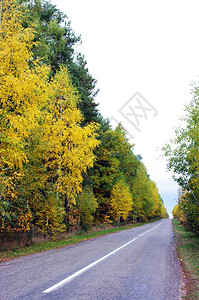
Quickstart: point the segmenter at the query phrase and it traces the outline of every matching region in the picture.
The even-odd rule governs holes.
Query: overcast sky
[[[82,44],[77,49],[84,54],[88,64],[89,71],[97,81],[100,91],[96,99],[99,104],[99,109],[103,116],[111,119],[111,123],[114,127],[120,121],[129,133],[130,142],[134,143],[134,154],[141,154],[151,179],[155,181],[170,216],[177,199],[177,185],[172,179],[171,173],[166,172],[165,158],[160,157],[161,153],[160,148],[174,136],[174,129],[179,123],[179,118],[183,115],[184,105],[191,101],[191,82],[198,82],[199,68],[199,20],[198,16],[199,8],[199,1],[189,0],[169,0],[165,1],[157,0],[144,1],[128,0],[102,0],[98,1],[88,0],[55,0],[51,2],[67,15],[76,34],[82,36]]]

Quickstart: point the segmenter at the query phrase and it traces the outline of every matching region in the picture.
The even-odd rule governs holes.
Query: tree
[[[159,195],[159,199],[158,208],[156,212],[156,217],[163,218],[169,218],[169,216],[166,209],[164,205],[164,203],[161,197]]]
[[[121,176],[120,170],[119,168],[120,162],[115,156],[115,152],[114,143],[116,140],[114,131],[110,129],[102,133],[100,139],[101,143],[95,152],[96,158],[91,176],[93,182],[93,186],[94,194],[97,199],[98,203],[98,208],[96,212],[96,218],[102,222],[107,215],[111,216],[110,215],[110,195],[114,185],[118,181]]]
[[[93,79],[87,67],[87,63],[84,56],[79,53],[74,61],[70,62],[69,67],[69,71],[71,75],[72,81],[75,86],[80,94],[81,100],[78,105],[83,115],[83,120],[82,122],[83,126],[93,121],[101,124],[101,119],[100,114],[97,108],[98,104],[96,104],[94,100],[99,90],[96,90],[96,86],[97,82],[95,79]]]
[[[172,212],[174,218],[179,219],[179,215],[178,211],[179,209],[177,204],[176,204],[173,209]]]
[[[75,54],[75,46],[82,41],[80,36],[76,37],[75,34],[71,28],[71,24],[68,20],[67,16],[62,12],[54,5],[50,1],[32,0],[34,1],[24,0],[19,0],[23,5],[26,16],[25,20],[23,22],[23,26],[26,28],[30,27],[34,27],[34,38],[35,44],[33,49],[33,53],[34,59],[40,58],[43,63],[51,67],[51,76],[55,74],[60,70],[60,66],[64,65],[64,64],[68,66],[68,63],[72,61]]]
[[[51,85],[51,94],[52,100],[48,107],[48,111],[50,115],[48,122],[48,131],[46,134],[48,141],[50,145],[48,153],[49,157],[47,162],[46,162],[49,169],[49,175],[52,181],[51,174],[52,173],[53,180],[56,184],[57,193],[61,193],[63,201],[65,196],[67,197],[67,204],[75,203],[75,198],[82,189],[82,183],[83,179],[82,174],[87,171],[87,167],[93,167],[94,155],[93,151],[99,142],[96,138],[96,132],[98,125],[95,123],[91,123],[87,126],[81,127],[82,115],[80,111],[77,107],[77,103],[79,100],[76,91],[72,85],[67,69],[64,66],[56,75]]]
[[[74,48],[81,42],[81,36],[76,37],[71,27],[71,24],[66,15],[59,10],[56,5],[52,5],[49,1],[43,1],[39,0],[31,1],[23,0],[28,11],[26,20],[30,20],[24,23],[25,27],[33,25],[35,30],[34,41],[35,41],[35,45],[33,49],[33,54],[35,59],[39,57],[43,62],[51,67],[51,71],[50,75],[52,78],[63,65],[67,67],[73,84],[76,88],[82,100],[78,102],[78,106],[83,114],[82,125],[85,125],[93,121],[99,123],[101,119],[100,114],[97,108],[98,104],[95,103],[95,98],[98,92],[96,88],[97,81],[91,75],[87,67],[87,62],[84,56]]]
[[[25,170],[24,166],[28,165],[28,147],[31,134],[37,126],[43,114],[42,108],[46,100],[46,80],[48,76],[48,69],[44,66],[39,66],[37,62],[33,62],[30,50],[32,46],[33,32],[31,28],[24,29],[22,25],[24,16],[16,1],[9,1],[5,0],[3,3],[3,12],[1,22],[0,61],[0,116],[0,158],[0,179],[1,183],[0,187],[1,191],[1,229],[9,231],[22,229],[24,230],[30,230],[30,221],[32,217],[29,206],[28,199],[20,198],[21,183],[23,182],[25,174]],[[34,69],[30,69],[29,64],[30,60],[34,65]]]
[[[119,123],[114,132],[115,132],[115,142],[114,140],[115,154],[116,158],[120,161],[120,172],[122,172],[125,176],[126,181],[131,189],[133,185],[133,181],[135,177],[137,168],[139,164],[139,161],[138,161],[136,156],[133,154],[133,150],[134,144],[130,144],[127,137],[127,133],[125,129],[123,127],[121,123]]]
[[[132,196],[130,192],[129,186],[126,183],[124,179],[120,179],[116,184],[111,192],[111,195],[110,202],[113,213],[118,221],[118,225],[120,223],[120,219],[121,217],[125,220],[127,217],[129,212],[132,208]]]
[[[99,205],[96,213],[97,215],[96,217],[102,220],[107,216],[110,216],[111,211],[110,202],[111,192],[116,184],[123,176],[131,189],[133,177],[135,176],[137,161],[132,151],[132,145],[128,141],[126,137],[126,133],[121,124],[119,124],[117,128],[113,131],[105,122],[104,127],[101,126],[99,134],[101,143],[99,147],[95,151],[96,156],[96,160],[94,164],[93,173],[91,176],[93,181],[94,194],[98,200]]]
[[[95,197],[91,188],[92,187],[86,186],[83,190],[79,195],[77,199],[77,206],[80,210],[80,218],[81,226],[85,229],[89,229],[87,228],[91,227],[93,219],[93,215],[96,210],[98,205]]]
[[[159,209],[160,204],[158,203],[162,203],[161,197],[160,196],[158,192],[158,189],[154,181],[150,181],[151,188],[152,192],[152,197],[153,203],[152,207],[151,216],[150,216],[151,218],[158,217],[164,217],[164,216],[160,214]]]
[[[159,216],[162,216],[161,208],[164,207],[160,197],[156,186],[154,182],[150,180],[145,167],[141,162],[139,166],[137,169],[133,187],[132,191],[133,201],[134,202],[133,209],[133,220],[134,218],[141,219],[146,220],[146,219],[158,216],[159,215],[156,214],[160,214]]]
[[[182,208],[185,215],[186,221],[191,228],[198,233],[198,226],[197,226],[199,218],[199,173],[199,150],[198,152],[199,145],[199,88],[195,85],[192,92],[193,94],[193,99],[190,104],[185,108],[186,116],[182,120],[183,122],[182,127],[178,128],[175,132],[175,138],[168,144],[163,148],[164,153],[167,158],[167,166],[168,170],[172,170],[174,174],[173,175],[174,180],[178,182],[179,185],[183,187],[186,192],[186,197],[185,194],[180,198],[184,200],[179,207]]]

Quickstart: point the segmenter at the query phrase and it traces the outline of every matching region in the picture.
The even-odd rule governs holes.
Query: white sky
[[[82,36],[82,45],[77,49],[84,54],[88,64],[89,71],[98,82],[99,93],[95,101],[99,104],[99,109],[103,116],[116,119],[121,122],[130,134],[134,136],[130,141],[135,144],[134,153],[140,153],[151,179],[155,181],[169,214],[176,203],[177,195],[177,184],[173,181],[170,173],[166,172],[165,160],[160,157],[161,151],[157,149],[162,147],[173,135],[174,127],[177,126],[179,117],[183,115],[184,105],[191,100],[191,82],[198,82],[199,68],[199,16],[199,0],[169,0],[165,1],[157,0],[124,0],[120,1],[114,0],[102,0],[98,1],[88,0],[52,0],[51,3],[56,4],[58,8],[66,14],[71,22],[71,26],[75,33]],[[159,112],[154,118],[149,112],[146,119],[140,117],[140,132],[138,132],[126,118],[118,111],[137,91]]]

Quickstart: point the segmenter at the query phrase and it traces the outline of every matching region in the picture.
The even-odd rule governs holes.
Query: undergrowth
[[[22,256],[54,249],[64,247],[72,244],[76,244],[81,242],[87,240],[108,234],[114,233],[118,231],[124,230],[143,225],[152,221],[147,222],[143,223],[128,224],[130,225],[108,228],[92,228],[89,232],[81,231],[74,233],[67,233],[63,234],[55,239],[49,239],[43,240],[42,238],[39,242],[39,239],[33,241],[28,245],[18,245],[13,247],[0,250],[0,262],[8,261],[9,260]],[[153,220],[154,222],[158,220]]]
[[[173,223],[176,241],[178,255],[180,262],[185,278],[185,283],[186,295],[182,297],[185,299],[195,300],[199,299],[199,237],[194,233],[189,231],[175,219],[173,219]]]

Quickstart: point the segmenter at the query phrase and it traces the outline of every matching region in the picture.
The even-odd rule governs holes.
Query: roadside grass
[[[0,262],[4,262],[18,257],[32,254],[42,252],[49,250],[56,249],[75,244],[91,239],[102,236],[108,234],[114,233],[123,230],[125,230],[144,225],[145,224],[153,222],[158,220],[152,220],[152,221],[141,223],[137,223],[124,226],[114,227],[102,229],[103,228],[94,228],[87,232],[80,232],[69,234],[68,233],[59,238],[55,239],[46,240],[38,242],[33,242],[32,241],[30,245],[22,246],[17,246],[13,247],[10,249],[0,250]]]
[[[184,226],[179,223],[176,219],[173,219],[173,224],[177,247],[178,256],[181,264],[185,279],[185,285],[186,295],[181,298],[188,299],[195,300],[199,299],[199,237],[194,233],[186,230]]]

